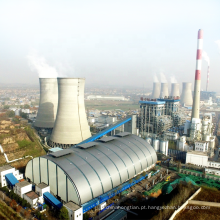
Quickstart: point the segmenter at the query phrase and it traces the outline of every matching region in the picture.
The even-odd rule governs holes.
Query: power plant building
[[[50,139],[49,144],[52,148],[58,146],[63,148],[67,148],[73,145],[77,144],[90,137],[91,137],[90,129],[88,123],[85,110],[84,97],[84,93],[85,79],[79,78],[58,78],[58,106],[57,115],[54,127]]]
[[[40,100],[39,107],[35,123],[34,124],[35,127],[42,128],[53,128],[56,118],[57,109],[58,99],[58,95],[57,78],[41,78],[39,79],[40,85]]]
[[[169,96],[168,87],[168,83],[161,83],[161,89],[160,94],[160,98],[168,97]]]
[[[153,167],[157,160],[156,151],[146,141],[139,137],[125,132],[112,136],[106,137],[96,141],[78,145],[69,149],[65,149],[36,158],[35,158],[28,162],[25,173],[28,180],[36,184],[42,183],[42,182],[50,186],[51,192],[65,202],[72,201],[76,204],[81,205],[105,193],[141,173]]]

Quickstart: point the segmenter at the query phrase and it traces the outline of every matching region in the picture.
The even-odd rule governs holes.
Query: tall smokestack
[[[199,120],[199,115],[200,99],[200,95],[201,79],[201,75],[202,57],[203,39],[203,31],[200,29],[198,32],[198,38],[197,49],[197,53],[196,60],[197,58],[196,65],[195,79],[194,90],[194,95],[192,111],[192,119],[194,118],[198,118]]]
[[[58,100],[58,93],[57,78],[41,78],[39,79],[40,87],[40,98],[39,107],[36,119],[34,126],[40,128],[53,128],[54,126],[55,121],[56,117]]]
[[[172,83],[171,86],[171,96],[180,96],[179,89],[179,83]]]
[[[209,80],[209,76],[210,68],[208,65],[207,76],[207,80],[206,87],[206,91],[208,91]]]
[[[160,83],[158,82],[154,82],[153,85],[152,99],[156,99],[159,98],[160,94]]]
[[[192,83],[187,82],[183,82],[182,84],[182,88],[181,101],[182,106],[183,104],[188,105],[192,105],[193,101],[192,96]]]
[[[54,127],[50,138],[49,145],[53,147],[58,146],[64,148],[66,148],[79,143],[91,136],[90,130],[86,116],[84,101],[84,93],[85,79],[79,78],[58,78],[58,104],[57,115]]]
[[[166,96],[167,98],[169,96],[168,87],[168,83],[161,83],[161,88],[160,97],[163,98]]]

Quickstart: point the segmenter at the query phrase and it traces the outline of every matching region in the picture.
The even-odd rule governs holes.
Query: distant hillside
[[[34,133],[34,130],[27,124],[21,122],[16,124],[10,120],[9,119],[1,118],[0,116],[0,143],[2,147],[4,152],[7,156],[9,161],[10,161],[27,156],[37,157],[46,154],[42,147],[38,141]],[[30,157],[10,163],[11,165],[16,167],[17,169],[21,169],[25,167],[27,163],[31,158],[32,157]],[[0,153],[0,166],[7,163],[3,153]]]

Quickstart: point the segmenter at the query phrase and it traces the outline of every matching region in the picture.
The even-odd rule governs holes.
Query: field
[[[124,111],[131,110],[139,109],[139,105],[138,104],[131,101],[110,101],[90,100],[85,100],[85,103],[86,109],[90,109],[107,110],[111,110],[120,109]]]

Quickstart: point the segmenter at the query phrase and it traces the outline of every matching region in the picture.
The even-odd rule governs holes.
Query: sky
[[[194,84],[196,60],[197,40],[198,29],[204,29],[204,41],[203,48],[210,60],[210,81],[209,85],[210,91],[220,91],[218,78],[220,73],[220,16],[219,12],[220,6],[220,0],[153,0],[82,0],[78,1],[74,0],[0,0],[0,83],[15,83],[38,84],[38,77],[85,77],[87,85],[117,86],[122,87],[130,86],[151,88],[154,80],[173,82],[190,82]],[[203,58],[202,69],[202,90],[206,87],[207,62]]]

